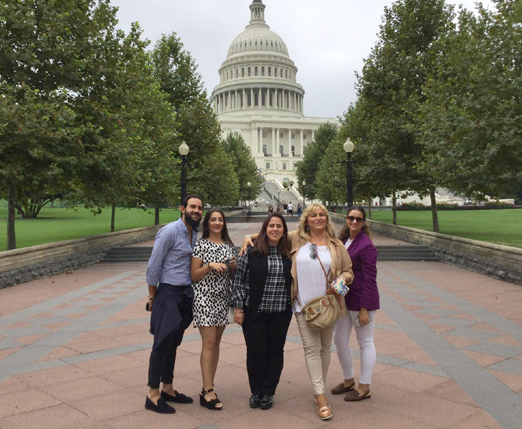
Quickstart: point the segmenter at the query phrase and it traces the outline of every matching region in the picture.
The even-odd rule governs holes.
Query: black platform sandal
[[[223,409],[223,405],[220,401],[216,394],[216,399],[212,399],[207,401],[205,398],[205,394],[209,393],[214,392],[213,388],[206,390],[203,388],[201,393],[200,394],[200,405],[208,409],[213,410],[221,410]],[[216,406],[221,403],[221,406]]]

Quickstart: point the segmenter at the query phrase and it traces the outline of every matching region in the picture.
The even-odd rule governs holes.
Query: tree
[[[223,142],[224,144],[225,150],[230,156],[233,162],[234,170],[239,182],[239,198],[244,201],[245,201],[251,197],[255,198],[261,191],[263,184],[263,179],[260,175],[254,159],[242,136],[234,136],[231,132]],[[250,182],[250,188],[246,185]]]
[[[359,98],[356,109],[361,111],[360,117],[367,122],[361,128],[365,130],[368,160],[373,160],[373,171],[367,170],[376,183],[386,182],[386,192],[394,194],[398,190],[408,189],[423,194],[429,189],[434,201],[434,176],[428,175],[429,171],[416,168],[422,164],[423,144],[416,137],[414,129],[414,115],[418,108],[425,100],[422,89],[430,73],[434,69],[439,52],[433,49],[434,43],[452,27],[452,7],[445,5],[444,0],[399,0],[385,10],[378,41],[365,63],[357,84]],[[436,204],[431,204],[434,215],[434,230],[438,230],[436,219]],[[396,212],[394,203],[394,223],[396,223]],[[384,191],[382,187],[378,185],[378,192]]]
[[[303,160],[296,164],[296,173],[299,186],[301,190],[301,194],[307,198],[312,199],[318,198],[317,191],[317,184],[316,179],[321,161],[325,155],[326,149],[337,133],[337,126],[328,122],[319,127],[315,133],[314,138],[304,149]],[[303,190],[302,186],[303,180],[307,181]]]
[[[203,87],[200,75],[197,71],[197,66],[189,53],[183,49],[183,44],[175,34],[163,35],[156,44],[152,53],[154,75],[159,82],[161,90],[167,94],[167,99],[177,113],[177,117],[179,136],[177,147],[182,140],[186,141],[190,149],[188,158],[189,166],[187,174],[187,183],[189,191],[200,194],[206,202],[218,205],[232,204],[239,198],[239,186],[231,158],[226,154],[221,137],[221,128],[213,111],[211,103]]]
[[[438,68],[424,88],[427,100],[421,107],[417,119],[421,139],[425,142],[427,166],[435,174],[445,178],[448,187],[469,197],[482,198],[487,194],[494,197],[504,194],[513,195],[522,178],[522,147],[520,143],[522,136],[522,98],[520,89],[522,85],[522,27],[522,6],[518,0],[493,0],[497,10],[491,12],[479,4],[478,15],[465,11],[460,11],[457,28],[440,41],[438,48],[446,54],[440,59]]]
[[[2,192],[8,196],[9,205],[8,228],[8,249],[15,248],[14,207],[17,203],[16,195],[36,201],[43,196],[27,194],[33,189],[39,189],[54,195],[68,189],[68,178],[73,177],[82,159],[83,148],[81,137],[85,131],[85,125],[78,122],[75,102],[97,76],[100,64],[103,60],[101,44],[95,43],[111,32],[115,24],[115,9],[110,6],[108,0],[48,1],[29,0],[22,2],[2,2],[0,13],[0,107],[2,114],[0,121],[0,178]]]

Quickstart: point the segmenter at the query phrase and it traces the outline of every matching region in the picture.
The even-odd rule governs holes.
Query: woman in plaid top
[[[234,309],[234,321],[242,326],[247,348],[247,368],[251,390],[250,407],[266,410],[272,407],[274,394],[283,368],[284,358],[284,346],[288,329],[292,314],[290,300],[292,279],[290,253],[291,245],[288,239],[288,231],[286,223],[281,214],[275,213],[268,216],[263,225],[253,248],[239,258],[232,294],[231,305]]]

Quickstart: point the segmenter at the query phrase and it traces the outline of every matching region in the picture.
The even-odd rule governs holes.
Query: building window
[[[287,168],[287,164],[285,163],[283,163],[283,170],[286,170]]]
[[[270,163],[266,163],[266,169],[270,169]]]
[[[255,70],[255,76],[259,75],[258,74],[258,68],[256,65]]]
[[[271,76],[271,67],[268,67],[268,76]]]
[[[295,146],[291,146],[291,151],[293,157],[295,154]]]
[[[262,133],[262,137],[265,138],[267,137],[267,133]]]
[[[265,73],[265,69],[264,66],[262,67],[261,68],[261,74],[263,77]]]
[[[295,134],[291,134],[291,138],[294,139],[295,139]]]
[[[281,138],[283,138],[283,133],[280,133],[279,136]]]
[[[283,147],[281,144],[279,147],[279,151],[280,155],[283,155]]]
[[[248,71],[248,76],[251,76],[251,69],[249,66]]]
[[[237,68],[236,70],[236,78],[238,78],[239,74],[239,72]]]
[[[234,132],[234,136],[236,136],[236,137],[240,134],[238,132]]]
[[[257,38],[255,41],[255,46],[257,46]]]
[[[277,77],[277,68],[274,68],[274,76]]]
[[[260,45],[263,46],[263,43],[261,39],[260,41]]]
[[[262,147],[263,154],[266,156],[267,154],[267,146],[264,144]]]
[[[307,135],[305,134],[303,134],[303,139],[307,139]]]
[[[285,78],[288,79],[288,70],[285,70]]]
[[[242,77],[246,76],[245,75],[245,70],[246,69],[242,68]]]

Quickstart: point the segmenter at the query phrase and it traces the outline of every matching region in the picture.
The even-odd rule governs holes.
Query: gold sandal
[[[319,407],[319,406],[315,397],[314,396],[314,400],[316,407],[318,410],[319,416],[321,420],[329,420],[333,415],[329,402],[326,406]]]

